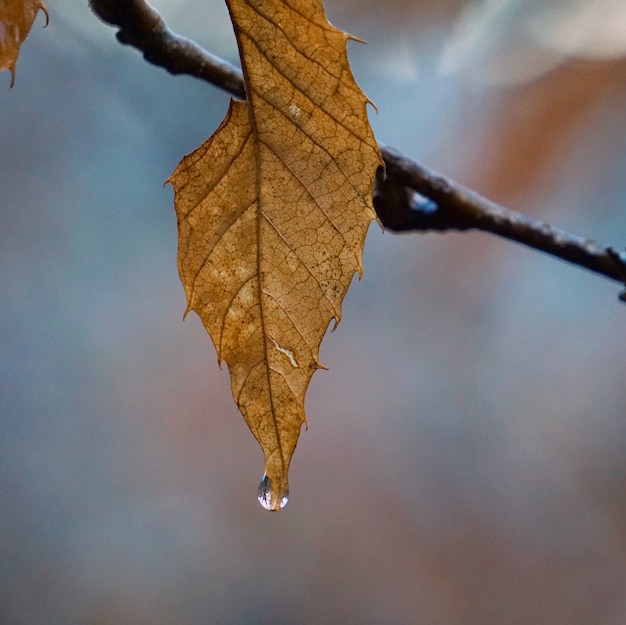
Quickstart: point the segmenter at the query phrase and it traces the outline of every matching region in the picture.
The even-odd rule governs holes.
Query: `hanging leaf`
[[[228,114],[213,136],[194,152],[183,159],[168,181],[174,185],[179,234],[178,268],[188,299],[188,309],[199,314],[215,345],[220,363],[225,360],[230,370],[233,396],[265,455],[265,475],[259,487],[259,501],[273,511],[286,505],[288,494],[288,467],[305,419],[304,398],[311,376],[321,365],[318,358],[319,346],[331,320],[340,321],[342,301],[354,275],[362,272],[362,250],[367,230],[375,215],[371,201],[375,172],[383,162],[367,119],[366,98],[353,80],[345,52],[348,35],[327,23],[321,0],[227,0],[239,47],[247,92],[247,102],[232,102]]]
[[[9,86],[13,87],[15,78],[15,68],[21,45],[28,35],[37,13],[41,10],[45,13],[47,27],[49,16],[43,0],[0,0],[0,71],[9,69],[11,73],[11,82]]]

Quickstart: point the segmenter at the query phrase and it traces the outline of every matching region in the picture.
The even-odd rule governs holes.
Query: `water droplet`
[[[281,493],[272,491],[272,480],[265,474],[260,482],[257,493],[258,501],[265,509],[273,511],[279,510],[287,505],[289,498],[289,493],[288,489],[284,492]]]

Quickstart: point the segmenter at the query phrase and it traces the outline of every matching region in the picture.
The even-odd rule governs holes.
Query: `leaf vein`
[[[336,164],[337,168],[352,188],[359,198],[362,195],[354,185],[350,177],[343,170],[338,161],[338,155],[332,154],[328,148],[321,143],[311,134],[306,132],[301,125],[295,123],[289,115],[273,102],[264,95],[254,90],[254,95],[259,97],[281,115],[289,122],[296,127],[318,147],[328,155],[332,161]],[[284,166],[288,168],[287,164],[279,154],[266,142],[263,143],[276,155]],[[346,128],[332,116],[323,109],[319,109],[343,128]],[[359,139],[358,135],[352,134],[355,138]],[[302,183],[305,188],[307,187]]]
[[[222,172],[215,174],[217,180],[206,189],[202,189],[204,194],[188,211],[178,222],[183,224],[205,199],[209,196],[228,173],[235,162],[242,154],[249,140],[252,135],[252,131],[250,130],[237,153],[235,153],[225,166]]]
[[[218,346],[218,358],[222,359],[221,358],[222,348],[222,343],[223,335],[226,324],[228,317],[228,313],[231,309],[232,305],[236,298],[246,285],[253,279],[258,276],[258,273],[254,273],[244,280],[241,284],[235,291],[232,296],[226,308],[226,311],[223,318],[220,330],[220,334]]]
[[[301,331],[296,323],[293,319],[288,309],[271,293],[266,291],[262,294],[272,299],[281,309],[285,314],[292,325],[294,329],[301,337],[306,344],[309,349],[313,349],[313,348],[305,336]]]
[[[195,285],[198,278],[212,257],[219,243],[227,233],[249,209],[252,206],[257,202],[255,197],[249,204],[244,205],[242,209],[233,215],[233,219],[229,222],[224,230],[219,234],[217,239],[214,244],[208,252],[201,265],[198,269],[193,279],[190,290],[192,295],[195,290]]]
[[[240,404],[240,397],[244,390],[249,378],[252,373],[258,366],[262,364],[266,364],[265,358],[263,358],[255,363],[256,364],[251,365],[242,382],[241,387],[235,399],[235,401],[239,407]]]
[[[317,66],[325,72],[329,76],[341,82],[341,75],[335,75],[329,71],[326,65],[302,53],[300,48],[294,40],[288,35],[286,31],[282,28],[274,21],[256,8],[247,3],[251,10],[268,23],[272,25],[275,30],[281,33],[293,51],[298,57],[303,58],[305,63],[308,62]],[[330,31],[321,27],[319,24],[305,17],[311,24],[327,32],[337,31],[334,28]],[[256,43],[249,33],[240,27],[239,30]],[[278,68],[270,61],[273,67]],[[345,85],[352,88],[350,84]],[[255,47],[259,48],[258,43]],[[266,58],[268,57],[263,53]],[[293,10],[290,6],[289,8]]]
[[[358,134],[355,129],[349,127],[341,120],[324,108],[324,101],[316,102],[309,92],[296,83],[293,77],[289,77],[283,70],[275,65],[258,43],[248,32],[242,30],[242,34],[246,36],[259,52],[267,61],[270,66],[283,78],[287,81],[290,86],[300,93],[316,108],[320,110],[339,126],[360,142],[364,142],[364,137]],[[253,94],[261,96],[260,92],[253,86],[250,87]],[[317,89],[312,92],[317,94]],[[308,61],[313,62],[309,58]],[[292,123],[296,124],[290,119]]]
[[[305,269],[308,274],[312,277],[324,298],[329,302],[334,313],[338,314],[336,307],[322,286],[317,276],[313,272],[311,268],[302,258],[298,251],[298,249],[293,246],[266,214],[262,214],[263,219],[268,223],[281,239],[294,254],[298,259],[300,263]],[[285,308],[281,304],[281,307]]]

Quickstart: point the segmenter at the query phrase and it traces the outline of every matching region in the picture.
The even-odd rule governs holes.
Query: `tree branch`
[[[499,205],[423,166],[392,148],[380,145],[387,172],[380,173],[374,193],[374,205],[384,227],[396,232],[450,231],[483,230],[547,253],[626,285],[626,255],[609,246],[601,246],[590,240],[571,234]],[[117,39],[122,43],[137,48],[150,63],[161,67],[173,74],[188,74],[212,84],[242,100],[245,96],[244,82],[240,69],[201,48],[195,43],[170,31],[158,12],[144,0],[89,0],[93,11],[105,22],[118,28]],[[626,302],[626,290],[620,294],[620,299]]]
[[[226,91],[239,99],[245,99],[244,83],[241,70],[228,62],[204,50],[194,42],[171,32],[158,12],[144,0],[90,0],[90,6],[97,16],[106,23],[119,28],[116,38],[123,44],[132,46],[141,51],[148,62],[165,69],[174,75],[185,74],[201,79]]]
[[[439,231],[476,229],[495,234],[547,253],[622,283],[626,283],[626,255],[609,246],[600,246],[593,241],[563,231],[523,214],[503,207],[413,161],[393,148],[382,146],[388,175],[392,180],[389,189],[387,180],[379,181],[375,198],[378,212],[386,202],[384,210],[394,214],[396,210],[387,207],[395,201],[399,186],[404,188],[404,198],[398,210],[409,217],[398,217],[398,226],[394,230],[434,230]],[[415,192],[428,199],[431,203],[426,203],[415,196]],[[619,298],[623,300],[626,294],[622,293]]]

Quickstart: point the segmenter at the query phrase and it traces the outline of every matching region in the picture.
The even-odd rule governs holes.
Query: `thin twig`
[[[148,62],[165,69],[174,75],[185,74],[198,78],[218,87],[240,99],[245,99],[244,83],[241,70],[228,62],[208,52],[192,41],[170,31],[159,13],[149,4],[143,0],[90,0],[91,9],[107,24],[118,27],[117,40],[124,44],[132,46],[141,51]]]
[[[390,230],[398,232],[465,230],[478,229],[521,243],[602,275],[626,285],[626,255],[609,246],[601,246],[590,240],[566,232],[497,204],[441,175],[430,170],[392,148],[380,145],[386,167],[386,176],[379,176],[374,196],[375,207],[383,225]],[[244,83],[241,70],[224,60],[206,51],[192,41],[171,32],[158,12],[144,0],[90,0],[91,9],[105,22],[118,28],[117,40],[140,50],[146,60],[174,74],[188,74],[212,84],[240,99],[245,97]],[[619,295],[626,302],[626,290]]]
[[[392,148],[382,146],[388,174],[396,184],[411,189],[435,203],[436,209],[424,210],[417,206],[412,209],[414,225],[411,229],[440,230],[461,230],[476,229],[492,233],[547,253],[622,283],[626,283],[626,255],[609,246],[599,246],[596,242],[569,233],[515,211],[506,208],[426,168]]]

